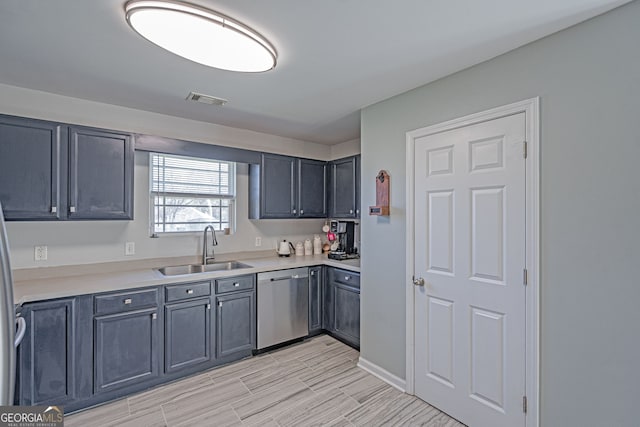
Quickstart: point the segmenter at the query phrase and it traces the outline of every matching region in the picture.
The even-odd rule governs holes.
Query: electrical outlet
[[[126,242],[125,245],[125,256],[130,256],[135,254],[135,242]]]
[[[255,245],[256,247],[260,247],[262,244],[262,238],[260,237],[256,237],[255,240]]]
[[[48,247],[46,246],[35,246],[34,249],[34,257],[35,261],[46,261],[48,256]]]

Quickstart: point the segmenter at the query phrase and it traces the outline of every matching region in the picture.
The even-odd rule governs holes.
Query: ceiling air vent
[[[186,99],[189,100],[199,102],[204,104],[213,105],[218,105],[220,106],[226,104],[229,100],[208,95],[198,93],[194,92],[190,92]]]

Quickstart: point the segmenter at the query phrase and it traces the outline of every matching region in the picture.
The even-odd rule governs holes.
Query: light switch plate
[[[256,237],[255,240],[255,245],[256,247],[260,247],[262,244],[262,238],[260,237]]]

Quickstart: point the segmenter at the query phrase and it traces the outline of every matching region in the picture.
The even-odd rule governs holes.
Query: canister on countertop
[[[322,253],[322,246],[321,237],[318,235],[314,235],[313,246],[313,254],[316,255],[321,255]]]
[[[310,239],[306,239],[304,243],[304,253],[306,256],[310,256],[313,255],[313,251],[312,244]]]

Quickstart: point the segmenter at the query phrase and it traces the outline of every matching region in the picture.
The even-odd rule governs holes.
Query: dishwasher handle
[[[272,283],[295,280],[306,280],[308,277],[308,268],[300,268],[280,270],[272,271],[270,272],[258,273],[257,278],[258,283]]]
[[[285,276],[272,278],[268,279],[272,282],[277,281],[289,280],[294,279],[304,278],[297,274],[295,275]]]

